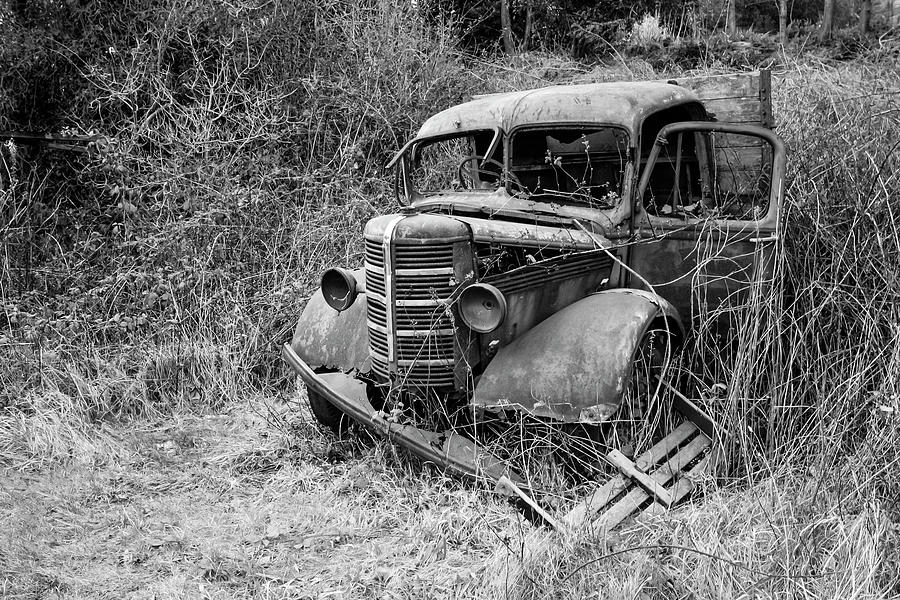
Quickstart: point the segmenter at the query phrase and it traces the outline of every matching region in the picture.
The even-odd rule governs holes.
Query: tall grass
[[[872,415],[882,414],[895,396],[897,327],[897,268],[900,246],[893,202],[900,194],[900,153],[897,145],[900,78],[891,62],[831,66],[810,62],[789,62],[775,83],[778,130],[788,143],[789,159],[782,247],[777,258],[775,281],[757,294],[737,330],[736,351],[722,356],[719,374],[729,386],[727,396],[720,403],[721,413],[731,430],[741,437],[744,453],[757,459],[749,462],[770,468],[793,459],[816,461],[822,469],[834,465],[866,439],[887,434],[885,427],[872,429]]]
[[[810,58],[786,61],[774,84],[777,121],[789,153],[783,236],[775,257],[775,279],[755,285],[746,303],[701,315],[687,359],[695,374],[694,393],[730,434],[731,485],[706,485],[703,501],[676,516],[641,520],[616,532],[599,532],[586,536],[530,534],[523,545],[498,552],[488,582],[493,590],[525,598],[551,595],[632,597],[636,595],[726,597],[753,595],[811,598],[883,598],[900,593],[896,556],[900,541],[900,397],[898,393],[897,267],[900,249],[894,203],[900,195],[900,77],[892,60],[827,65]],[[725,317],[734,323],[731,340],[714,340],[714,320]]]

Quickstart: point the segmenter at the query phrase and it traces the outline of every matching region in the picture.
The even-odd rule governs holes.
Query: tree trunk
[[[533,21],[533,8],[531,0],[526,0],[526,18],[524,34],[521,46],[523,52],[528,50],[530,43],[530,39],[532,31]]]
[[[862,0],[860,8],[859,27],[860,33],[864,35],[868,32],[870,23],[872,5],[871,0]]]
[[[833,31],[833,22],[834,0],[825,0],[824,5],[824,13],[820,33],[820,41],[825,41],[831,39]]]
[[[728,0],[727,4],[726,25],[726,32],[729,37],[734,37],[736,33],[736,0]]]
[[[779,14],[779,41],[782,46],[785,46],[787,42],[788,9],[787,0],[779,0],[778,4]]]
[[[507,54],[512,55],[516,53],[516,45],[513,36],[510,11],[509,8],[509,0],[500,0],[500,8],[502,35],[504,47]]]

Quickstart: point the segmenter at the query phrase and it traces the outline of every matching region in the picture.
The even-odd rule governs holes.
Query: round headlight
[[[463,322],[471,329],[479,333],[488,333],[497,329],[504,321],[507,311],[507,301],[500,290],[489,284],[477,283],[471,285],[461,292],[458,302],[460,316]]]
[[[355,300],[358,294],[357,287],[357,282],[351,271],[341,268],[333,268],[324,272],[321,279],[321,287],[323,295],[327,304],[339,312],[345,310],[351,306]]]

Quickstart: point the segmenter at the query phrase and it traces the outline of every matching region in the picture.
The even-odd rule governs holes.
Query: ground
[[[262,401],[237,405],[220,414],[193,414],[113,432],[124,441],[122,451],[100,464],[67,463],[40,471],[1,471],[0,508],[0,594],[3,598],[84,597],[96,598],[245,597],[273,598],[470,596],[482,573],[484,560],[492,554],[500,536],[523,520],[504,500],[394,457],[387,444],[341,443],[316,430],[305,415],[293,443],[266,423]]]
[[[891,551],[900,539],[900,527],[880,499],[862,494],[864,482],[854,482],[850,473],[843,479],[851,488],[832,490],[834,477],[815,472],[771,474],[749,489],[742,484],[702,485],[702,492],[684,506],[665,514],[626,523],[612,532],[556,534],[527,521],[507,498],[477,485],[457,481],[400,453],[384,442],[338,441],[315,426],[305,406],[257,397],[214,412],[196,411],[106,428],[105,452],[26,468],[0,470],[0,598],[649,598],[730,597],[883,598],[899,591]]]

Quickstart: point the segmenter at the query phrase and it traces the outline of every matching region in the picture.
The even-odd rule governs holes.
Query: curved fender
[[[617,410],[631,376],[634,357],[644,334],[654,321],[663,317],[677,338],[684,332],[677,310],[669,302],[652,293],[634,289],[613,289],[593,294],[572,304],[543,321],[500,350],[484,371],[476,387],[472,401],[474,405],[487,408],[514,408],[538,416],[566,422],[595,423],[605,421]]]
[[[304,362],[314,369],[322,367],[348,372],[353,369],[365,373],[371,369],[368,344],[366,296],[362,291],[347,310],[339,312],[330,307],[319,288],[309,300],[296,326],[290,347]],[[364,291],[364,269],[353,270],[354,275]]]

